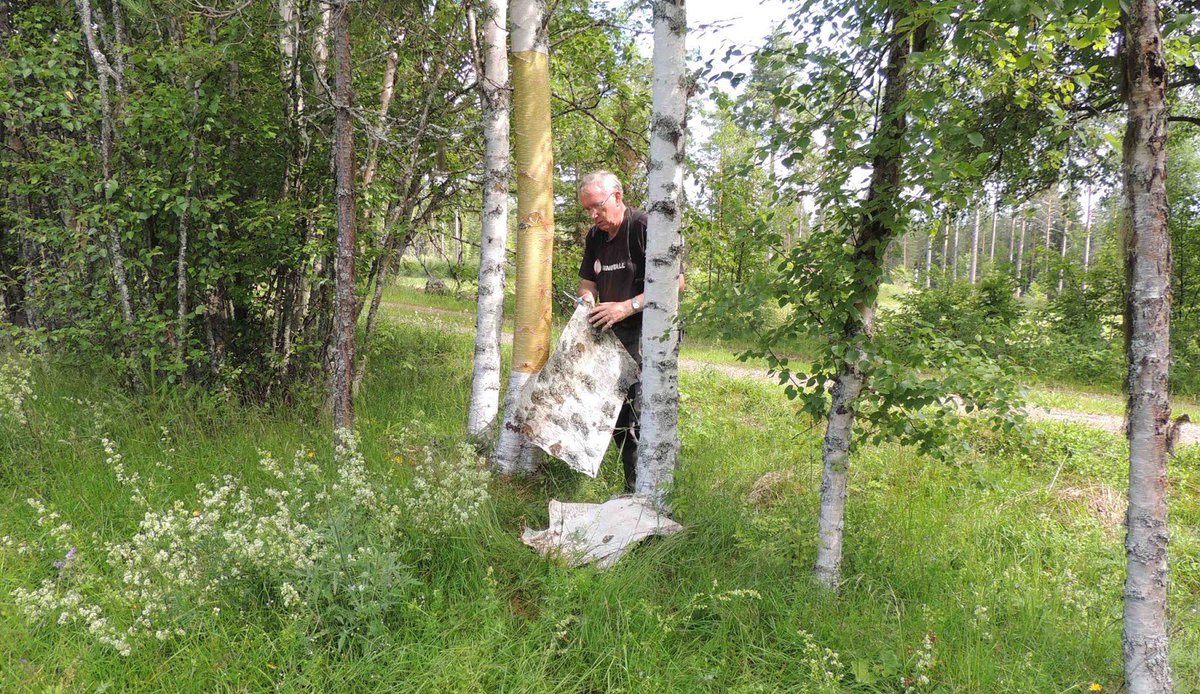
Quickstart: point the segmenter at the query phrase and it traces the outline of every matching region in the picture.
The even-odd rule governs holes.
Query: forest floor
[[[1123,398],[1118,394],[1080,391],[1060,386],[1050,387],[1030,386],[1028,416],[1035,421],[1050,421],[1076,423],[1119,435],[1124,431]],[[681,349],[680,366],[685,370],[699,371],[708,370],[739,378],[753,378],[778,383],[778,377],[770,373],[767,367],[728,362],[733,355],[731,351],[726,355],[718,355],[716,349],[704,344],[697,348],[685,344]],[[442,323],[446,329],[462,333],[473,333],[475,316],[469,309],[453,308],[447,305],[430,305],[420,301],[421,297],[405,293],[405,299],[397,298],[383,301],[381,308],[387,308],[394,319],[401,320],[421,314],[446,317]],[[1182,424],[1177,445],[1200,445],[1200,407],[1190,401],[1173,403],[1173,415],[1188,413],[1193,423]],[[504,332],[504,342],[511,342],[511,332]],[[1064,408],[1060,403],[1071,405]]]

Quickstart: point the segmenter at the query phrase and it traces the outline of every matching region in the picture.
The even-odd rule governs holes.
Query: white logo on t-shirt
[[[594,263],[594,274],[600,274],[603,268],[601,263],[599,259],[596,259]]]

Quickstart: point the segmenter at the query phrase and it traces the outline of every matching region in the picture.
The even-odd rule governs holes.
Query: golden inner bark
[[[548,54],[533,51],[513,52],[513,126],[518,202],[516,307],[513,352],[513,370],[535,374],[545,363],[549,355],[552,281],[551,275],[554,229],[553,168]]]

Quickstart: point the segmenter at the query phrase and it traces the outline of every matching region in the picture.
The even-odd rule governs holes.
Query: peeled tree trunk
[[[335,268],[333,359],[331,397],[335,441],[340,444],[343,433],[353,429],[354,423],[352,388],[355,359],[355,319],[357,306],[354,289],[355,251],[355,169],[354,164],[349,19],[349,5],[347,0],[337,0],[333,6],[333,40],[336,65],[334,93],[335,125],[335,164],[337,220],[337,246]]]
[[[649,497],[660,505],[673,477],[679,451],[678,420],[679,387],[678,378],[679,332],[678,328],[679,284],[683,242],[681,234],[683,181],[686,134],[685,122],[688,81],[685,69],[686,13],[685,0],[655,0],[653,6],[654,28],[653,81],[649,175],[649,194],[643,325],[641,343],[643,357],[641,426],[635,493]]]
[[[507,57],[507,0],[488,0],[485,9],[481,63],[482,73],[479,84],[482,109],[484,142],[480,261],[478,277],[477,319],[471,394],[468,415],[468,434],[478,442],[487,437],[498,416],[501,385],[501,341],[505,284],[505,257],[508,221],[508,207],[510,84]]]
[[[907,123],[908,59],[911,46],[923,47],[926,24],[921,24],[910,32],[892,30],[884,77],[884,91],[880,106],[878,126],[872,138],[872,172],[860,225],[853,237],[853,263],[863,278],[857,309],[846,318],[841,332],[845,345],[863,345],[873,338],[875,307],[888,244],[901,231],[901,167]],[[852,440],[856,401],[868,378],[860,349],[858,358],[847,357],[838,368],[831,391],[832,398],[823,446],[823,463],[818,524],[818,544],[814,572],[816,579],[828,589],[835,589],[840,582],[845,508],[847,489],[850,445]],[[907,25],[907,12],[901,8],[894,16],[892,27]]]
[[[513,115],[518,200],[516,304],[512,364],[505,404],[507,418],[526,383],[541,369],[548,357],[550,346],[551,292],[551,270],[554,228],[553,169],[547,24],[547,8],[544,0],[517,0],[511,4],[512,15]],[[502,473],[533,472],[533,450],[518,432],[505,426],[501,433],[495,453],[495,463]]]
[[[1153,0],[1132,0],[1122,6],[1124,81],[1127,124],[1123,146],[1123,179],[1125,206],[1125,262],[1128,291],[1125,310],[1126,352],[1128,368],[1127,433],[1129,445],[1129,501],[1126,519],[1127,573],[1124,590],[1123,654],[1126,690],[1132,694],[1165,694],[1172,691],[1167,632],[1168,546],[1166,442],[1170,412],[1168,381],[1170,358],[1170,244],[1167,222],[1166,169],[1167,113],[1165,95],[1168,79],[1160,32],[1157,3]]]

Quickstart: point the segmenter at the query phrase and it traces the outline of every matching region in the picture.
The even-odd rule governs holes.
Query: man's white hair
[[[604,170],[598,170],[583,176],[577,190],[581,191],[586,187],[594,185],[599,185],[604,190],[610,193],[617,192],[623,193],[623,187],[618,177],[610,171]]]

